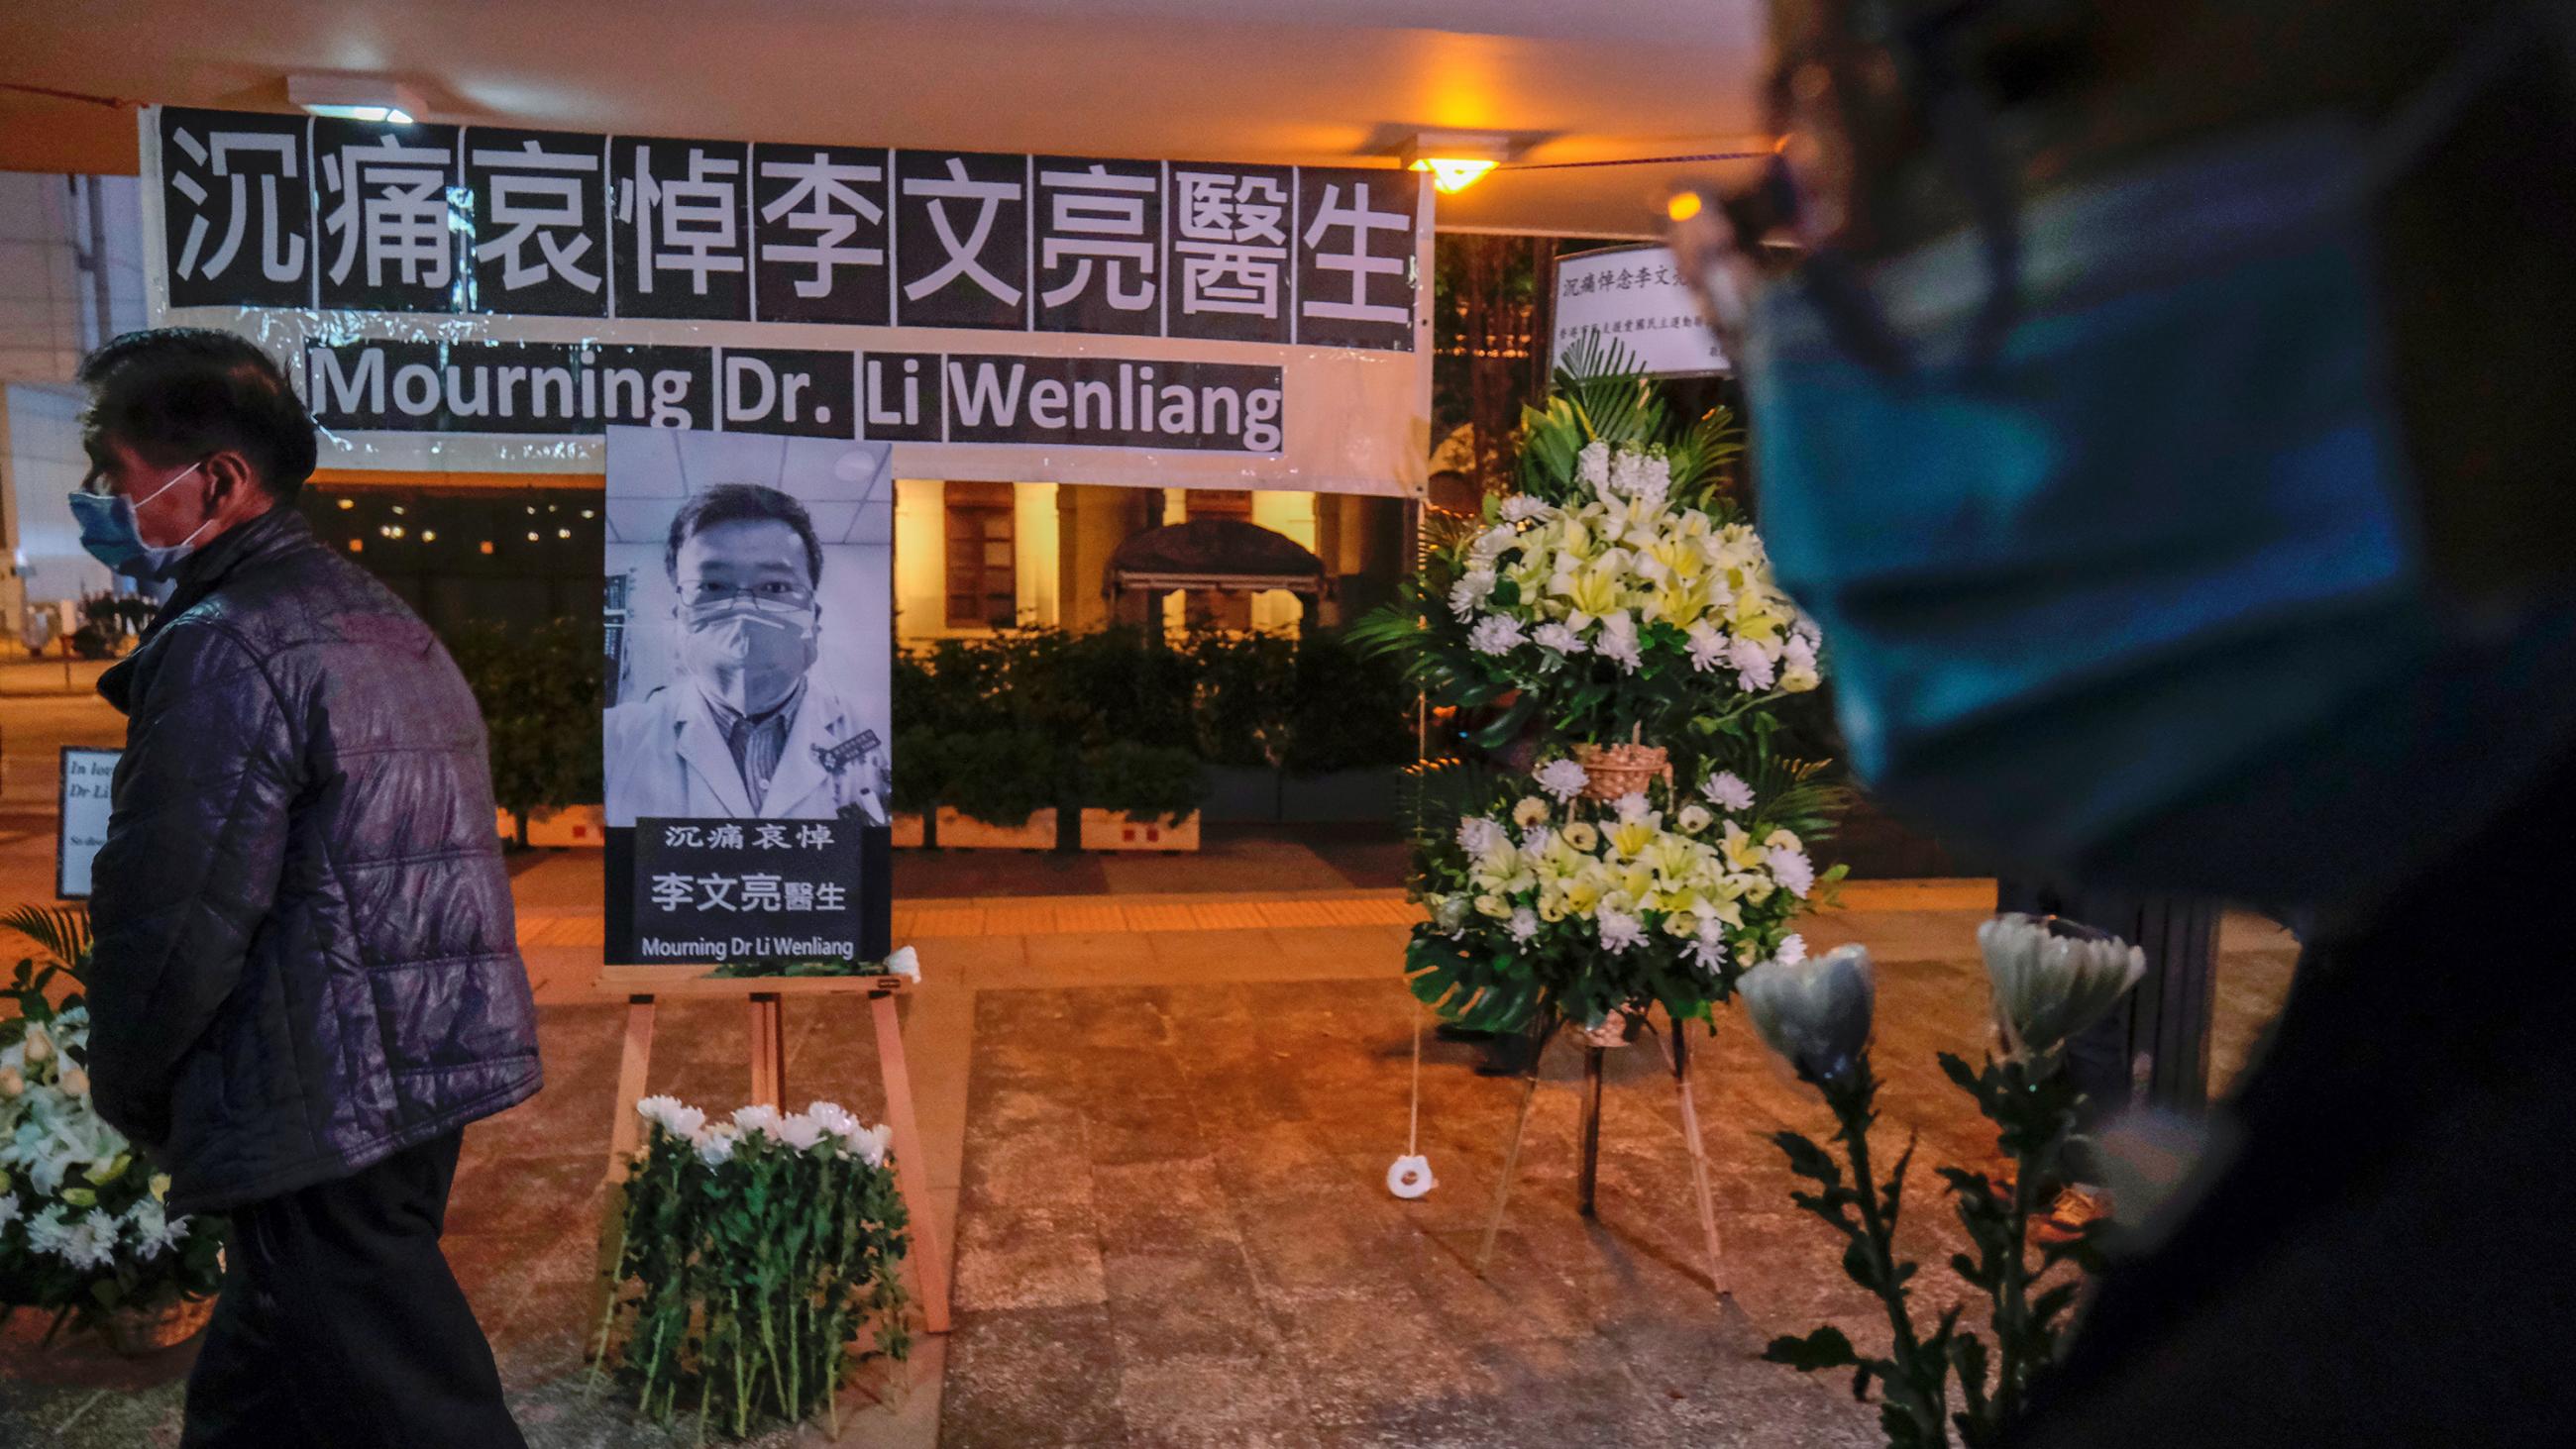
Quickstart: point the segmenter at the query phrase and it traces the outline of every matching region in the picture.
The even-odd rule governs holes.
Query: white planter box
[[[1035,811],[1024,824],[1016,827],[995,826],[966,817],[952,808],[943,806],[937,812],[938,843],[942,848],[1052,850],[1056,841],[1056,811],[1051,807]]]
[[[1160,817],[1147,821],[1133,821],[1122,813],[1088,808],[1082,811],[1079,840],[1084,851],[1198,851],[1200,847],[1200,814],[1193,812],[1176,823]]]
[[[605,844],[604,808],[600,806],[575,806],[537,813],[530,822],[529,844],[538,847],[576,847],[599,848]],[[497,812],[496,827],[503,840],[516,840],[515,815],[505,810]]]

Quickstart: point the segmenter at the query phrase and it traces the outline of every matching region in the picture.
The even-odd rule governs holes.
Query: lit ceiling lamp
[[[1398,150],[1399,158],[1407,169],[1429,173],[1439,193],[1455,193],[1465,190],[1510,156],[1511,138],[1505,134],[1449,131],[1424,131],[1417,133]]]
[[[355,76],[297,76],[288,78],[287,89],[290,102],[309,114],[321,117],[393,124],[411,124],[424,110],[419,97],[410,87],[379,77]]]

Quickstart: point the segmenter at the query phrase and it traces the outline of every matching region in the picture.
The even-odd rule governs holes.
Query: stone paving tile
[[[960,1225],[952,1303],[961,1312],[1097,1306],[1105,1301],[1098,1229],[1088,1205],[1069,1207],[993,1207],[966,1216]]]
[[[940,1435],[942,1449],[1033,1449],[1072,1444],[1122,1442],[1128,1428],[1121,1405],[1119,1363],[1104,1304],[1073,1307],[961,1314],[951,1338]]]

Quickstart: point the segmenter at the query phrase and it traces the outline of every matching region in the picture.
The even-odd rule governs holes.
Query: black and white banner
[[[223,327],[257,339],[289,366],[323,425],[326,466],[597,473],[603,429],[619,423],[892,443],[903,476],[1413,494],[1422,487],[1429,407],[1431,193],[1422,177],[1398,170],[911,150],[866,146],[585,134],[474,124],[378,123],[159,107],[142,118],[147,296],[153,321]]]
[[[1272,167],[558,133],[478,126],[376,123],[163,107],[154,118],[163,284],[172,306],[984,329],[1207,338],[1394,351],[1412,351],[1424,302],[1414,244],[1424,193],[1417,176],[1394,169]]]
[[[374,340],[307,347],[303,383],[316,419],[326,430],[380,433],[602,435],[610,425],[630,425],[863,441],[1190,450],[1276,457],[1285,439],[1283,370],[1277,366],[1045,355],[901,353],[863,354],[823,350],[509,342],[440,343]]]

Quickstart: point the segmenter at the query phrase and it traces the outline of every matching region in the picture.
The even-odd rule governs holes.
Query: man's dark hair
[[[684,541],[716,525],[733,522],[770,520],[788,524],[802,540],[812,582],[819,584],[823,561],[822,547],[807,509],[789,494],[761,484],[726,483],[709,488],[691,496],[676,513],[668,533],[665,557],[666,571],[676,584],[678,554]]]
[[[238,452],[248,461],[263,490],[278,503],[293,500],[318,462],[313,420],[276,363],[256,345],[234,334],[205,328],[177,327],[125,333],[85,357],[76,377],[93,395],[84,423],[91,433],[125,444],[152,462],[173,464],[227,450]]]

